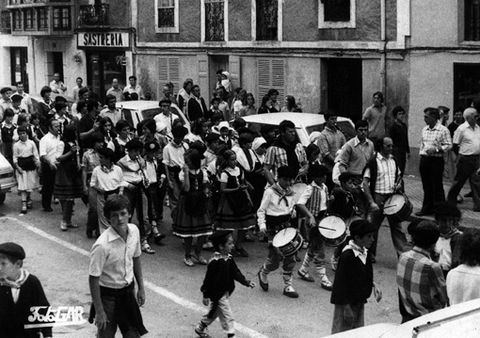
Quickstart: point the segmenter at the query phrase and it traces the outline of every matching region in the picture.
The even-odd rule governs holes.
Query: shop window
[[[70,30],[71,28],[71,22],[70,7],[54,7],[53,10],[53,30],[61,31],[66,30]]]
[[[18,10],[13,12],[13,29],[14,31],[18,31],[22,30],[22,12]]]
[[[179,33],[179,0],[155,0],[156,6],[156,14],[155,12],[156,20],[156,33]]]
[[[264,95],[266,95],[270,89],[275,89],[279,91],[279,94],[277,100],[279,102],[283,102],[284,95],[285,89],[285,61],[282,59],[257,59],[257,88],[258,98],[257,102],[261,102]]]
[[[32,9],[26,9],[24,12],[24,29],[27,30],[33,30],[35,29],[34,22],[34,10]]]
[[[319,28],[355,28],[356,6],[356,0],[319,0],[319,12],[318,14]]]
[[[256,40],[278,40],[278,0],[256,0]]]
[[[464,41],[480,41],[480,0],[465,0],[464,17],[464,25],[465,29],[464,34]]]
[[[41,31],[49,29],[48,28],[48,16],[47,9],[45,8],[38,8],[37,11],[37,16],[38,30],[42,30]]]
[[[204,33],[204,37],[203,41],[226,41],[226,25],[227,21],[226,16],[228,15],[227,0],[202,0],[202,5],[203,9],[202,14]]]

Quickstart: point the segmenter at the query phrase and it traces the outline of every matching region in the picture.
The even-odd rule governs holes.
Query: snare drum
[[[289,256],[293,255],[301,248],[303,243],[303,239],[299,232],[294,228],[288,227],[290,228],[285,228],[279,231],[273,238],[272,245],[280,250],[283,256]]]
[[[344,242],[347,236],[346,231],[347,227],[345,222],[342,218],[337,216],[332,215],[324,218],[320,221],[318,225],[319,231],[321,235],[324,239],[326,245],[335,247],[338,246]]]
[[[401,194],[394,194],[385,201],[383,209],[384,209],[384,214],[391,217],[395,222],[400,222],[408,220],[412,212],[413,208],[412,204],[405,195]]]

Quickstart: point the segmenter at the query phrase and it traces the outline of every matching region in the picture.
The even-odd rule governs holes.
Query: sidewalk
[[[413,214],[421,209],[423,198],[423,190],[421,180],[419,176],[409,175],[404,178],[405,186],[405,193],[414,207]],[[471,198],[465,198],[463,203],[457,205],[462,213],[461,227],[476,227],[480,228],[480,212],[473,212],[473,203]],[[461,192],[463,196],[471,190],[468,182],[467,182]],[[444,179],[444,186],[445,196],[448,192],[451,184]],[[432,217],[425,217],[428,218]]]

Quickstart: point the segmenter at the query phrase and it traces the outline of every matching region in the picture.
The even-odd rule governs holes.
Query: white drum
[[[272,245],[280,250],[284,256],[290,256],[294,254],[301,248],[303,243],[303,239],[299,232],[294,228],[290,227],[281,230],[273,237]]]
[[[346,231],[347,229],[345,221],[339,216],[332,215],[324,218],[320,221],[318,225],[319,231],[321,235],[324,239],[326,245],[335,247],[339,245],[345,241],[346,237]]]
[[[394,194],[386,200],[383,207],[385,215],[393,217],[396,221],[400,222],[408,220],[412,212],[413,208],[412,204],[405,195],[401,194]]]

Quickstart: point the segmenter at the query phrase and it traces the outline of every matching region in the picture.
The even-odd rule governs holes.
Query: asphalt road
[[[18,194],[9,193],[5,204],[0,206],[0,210],[5,216],[0,218],[0,242],[16,241],[26,249],[25,267],[41,280],[50,303],[54,306],[83,306],[88,313],[91,300],[88,287],[88,253],[94,241],[85,237],[86,208],[80,201],[76,201],[74,220],[81,228],[62,232],[59,228],[61,216],[59,204],[54,206],[54,213],[41,212],[39,193],[33,193],[34,209],[24,216],[19,215],[20,201]],[[237,337],[322,337],[329,334],[333,315],[333,307],[330,303],[330,292],[321,289],[319,280],[311,284],[295,277],[294,286],[301,296],[297,299],[290,299],[282,295],[281,270],[269,275],[270,290],[267,294],[258,287],[249,289],[238,284],[231,300],[235,319],[238,324]],[[194,337],[193,328],[207,308],[201,305],[202,296],[199,290],[205,274],[205,266],[186,267],[183,263],[183,251],[180,239],[169,234],[163,246],[152,246],[158,252],[154,255],[142,255],[142,265],[147,286],[146,303],[142,309],[145,326],[150,332],[144,337]],[[381,227],[377,261],[374,267],[375,280],[384,293],[383,300],[378,304],[371,298],[367,304],[365,315],[366,325],[385,322],[396,323],[400,322],[395,283],[395,273],[396,259],[388,227]],[[237,264],[245,275],[257,283],[256,275],[267,253],[265,243],[255,242],[245,244],[250,258],[236,258]],[[79,326],[55,327],[54,337],[93,337],[96,327],[87,323]],[[225,337],[217,321],[209,329],[212,337]],[[170,220],[166,220],[164,226],[166,230],[170,230]],[[328,273],[333,281],[333,273],[329,268]],[[204,252],[206,258],[211,252]]]

